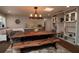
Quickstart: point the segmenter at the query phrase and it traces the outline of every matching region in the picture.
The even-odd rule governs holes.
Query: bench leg
[[[53,45],[54,48],[57,49],[56,42],[54,42]]]

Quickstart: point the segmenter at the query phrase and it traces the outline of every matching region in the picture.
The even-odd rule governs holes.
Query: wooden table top
[[[51,32],[42,31],[38,32],[27,32],[17,33],[14,35],[10,37],[13,38],[18,38],[25,37],[32,36],[45,35],[52,34],[56,34],[56,32]]]

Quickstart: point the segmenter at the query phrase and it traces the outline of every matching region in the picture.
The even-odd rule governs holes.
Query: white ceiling
[[[7,14],[14,15],[21,15],[28,16],[32,13],[34,13],[34,7],[36,6],[0,6],[0,12]],[[70,8],[74,8],[75,6],[74,7],[70,7],[68,8],[65,6],[38,6],[37,12],[43,15],[44,16],[48,16],[48,14],[52,15],[56,13]],[[45,7],[46,9],[47,7],[54,8],[54,10],[50,12],[48,12],[44,11]]]

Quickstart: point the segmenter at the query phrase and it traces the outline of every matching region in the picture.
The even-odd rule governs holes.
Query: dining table
[[[37,36],[50,35],[56,35],[56,32],[52,32],[42,31],[35,32],[31,31],[33,32],[19,32],[21,33],[18,32],[12,36],[10,37],[13,39],[26,37],[30,37]]]
[[[21,49],[19,48],[32,47],[33,46],[34,47],[34,46],[42,46],[43,45],[49,44],[52,43],[54,47],[56,48],[56,41],[57,41],[57,39],[55,39],[55,37],[53,37],[53,35],[56,35],[56,32],[39,31],[39,32],[20,32],[21,33],[17,32],[16,34],[13,35],[13,36],[11,36],[12,40],[14,40],[16,39],[19,40],[19,38],[22,40],[25,38],[25,40],[26,40],[27,37],[28,37],[29,41],[21,41],[17,43],[14,43],[12,45],[13,48]],[[41,39],[39,38],[38,37],[46,36]],[[34,39],[33,37],[35,37],[36,38],[36,40],[31,40],[31,39]],[[30,39],[31,36],[31,39]],[[49,36],[47,37],[47,36]],[[49,39],[49,38],[51,38]],[[37,37],[37,38],[36,37]],[[52,38],[53,37],[53,38]],[[31,40],[31,41],[30,40]]]

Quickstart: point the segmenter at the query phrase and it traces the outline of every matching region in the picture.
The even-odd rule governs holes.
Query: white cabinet
[[[0,35],[0,41],[6,41],[7,38],[6,35]]]
[[[7,39],[6,30],[4,29],[0,29],[0,41],[6,41]]]
[[[66,13],[64,17],[64,18],[66,22],[73,22],[77,20],[77,12],[73,11],[74,12]]]
[[[76,40],[77,34],[77,25],[78,27],[77,23],[77,19],[78,21],[77,16],[77,12],[76,11],[72,11],[74,12],[65,13],[64,18],[64,36],[65,40],[66,40],[71,43],[74,44],[76,44],[76,42],[77,38]]]

